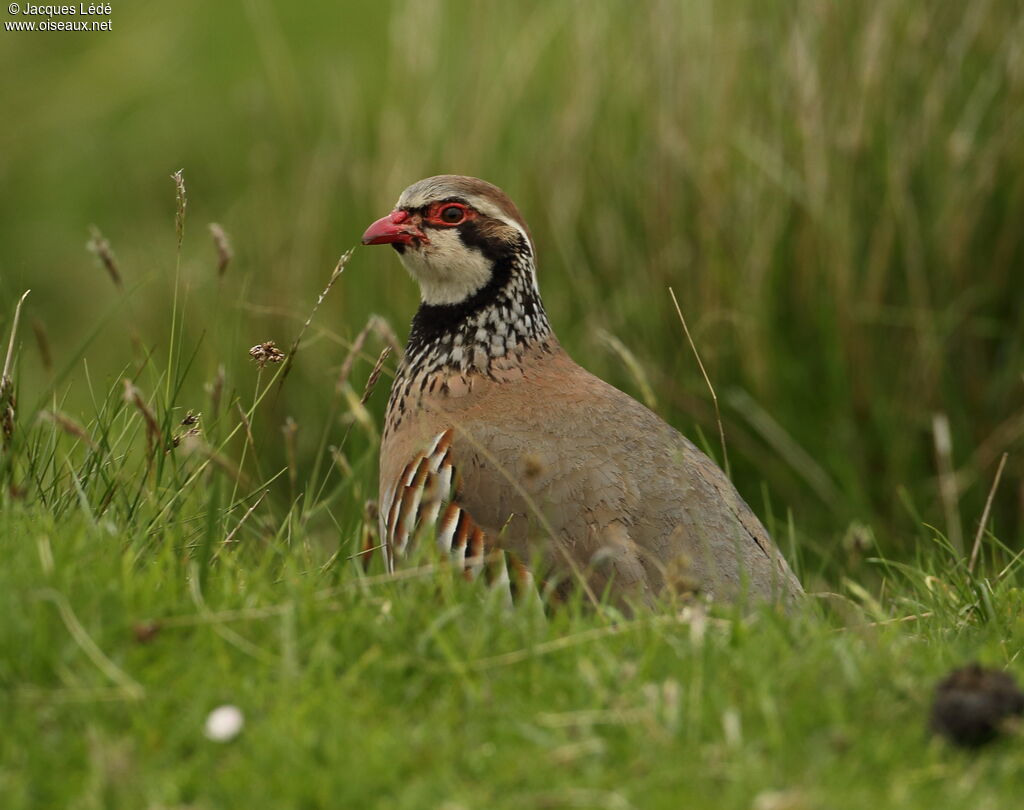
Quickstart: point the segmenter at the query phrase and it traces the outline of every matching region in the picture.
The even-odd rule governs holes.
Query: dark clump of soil
[[[1006,727],[1011,718],[1024,714],[1024,695],[1012,675],[1002,671],[983,668],[979,663],[971,663],[950,673],[938,684],[930,716],[930,728],[953,743],[965,747],[978,747],[995,739]]]

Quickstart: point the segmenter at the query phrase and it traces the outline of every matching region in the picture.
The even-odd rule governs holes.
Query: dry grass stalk
[[[359,557],[364,573],[368,571],[369,567],[372,562],[373,552],[383,547],[378,539],[377,530],[379,511],[378,503],[374,500],[368,500],[364,503],[363,518],[363,536],[360,550],[355,556]]]
[[[32,323],[33,332],[35,337],[42,365],[44,369],[47,373],[51,373],[53,368],[52,359],[52,355],[45,325],[40,319],[36,318]]]
[[[230,242],[226,233],[220,224],[216,223],[210,223],[208,227],[214,243],[217,254],[217,270],[219,278],[223,276],[234,255]]]
[[[220,407],[225,381],[225,369],[223,364],[219,364],[216,375],[213,380],[205,386],[210,398],[211,410],[215,418],[220,413]]]
[[[248,486],[248,478],[231,460],[203,441],[199,435],[188,433],[181,438],[180,446],[187,455],[198,454],[230,477],[240,486]]]
[[[603,329],[597,329],[597,338],[614,353],[616,354],[633,377],[640,390],[640,394],[644,404],[652,410],[657,410],[657,402],[654,392],[640,363],[636,357],[618,337]]]
[[[144,688],[121,669],[109,658],[102,651],[78,619],[65,596],[57,590],[47,588],[36,592],[37,597],[51,602],[55,605],[68,632],[79,648],[89,659],[96,668],[117,685],[131,699],[141,699],[145,693]]]
[[[274,341],[268,341],[254,346],[249,350],[250,357],[256,362],[260,369],[264,368],[267,363],[279,363],[285,360],[286,356],[284,352],[279,349]]]
[[[397,335],[387,320],[381,316],[375,314],[371,316],[369,323],[372,329],[386,345],[390,346],[393,352],[398,355],[401,355],[403,350]]]
[[[226,545],[231,544],[236,534],[242,526],[269,493],[269,490],[264,490],[257,499],[247,511],[236,525],[226,537],[223,542]]]
[[[1004,468],[1009,454],[1004,452],[1002,456],[986,501],[973,544],[968,566],[968,572],[973,573],[979,554],[985,527],[987,525],[994,497],[999,485]]]
[[[180,169],[171,175],[171,179],[174,181],[176,193],[176,209],[175,222],[177,242],[177,247],[180,250],[183,241],[187,200],[186,190],[183,177],[183,170]]]
[[[298,425],[293,418],[289,416],[281,428],[284,438],[290,488],[294,492],[297,482],[297,466],[296,437],[298,429]]]
[[[670,295],[687,339],[711,394],[714,407],[723,455],[723,467],[727,476],[731,477],[730,468],[724,432],[717,395],[706,371],[691,335],[673,289],[669,287]]]
[[[364,391],[359,403],[365,405],[372,394],[381,374],[384,364],[390,355],[392,350],[390,346],[385,346],[378,357],[365,386]]]
[[[361,330],[353,341],[350,349],[340,369],[335,388],[336,392],[340,392],[347,382],[352,370],[355,361],[362,350],[369,332],[370,328],[369,324]]]
[[[367,338],[371,332],[375,333],[384,343],[395,351],[401,353],[401,347],[393,330],[385,319],[377,315],[371,315],[363,329],[357,334],[340,369],[335,388],[338,394],[348,381],[355,362],[363,349]]]
[[[92,449],[96,449],[97,446],[85,428],[72,418],[58,411],[52,410],[46,410],[39,413],[39,419],[52,422],[61,430],[67,434],[79,439]]]
[[[161,446],[161,431],[156,416],[145,400],[141,392],[130,379],[124,379],[124,398],[125,402],[135,407],[143,417],[146,427],[148,451],[151,455],[156,447]]]
[[[1004,452],[1013,446],[1024,437],[1024,409],[1013,414],[995,427],[987,437],[979,443],[969,459],[956,474],[960,493],[965,492],[973,483],[977,475],[977,471],[987,469]],[[1020,374],[1020,381],[1024,383],[1024,374]]]
[[[255,445],[254,438],[251,427],[251,423],[245,411],[242,407],[240,402],[236,400],[235,404],[246,433],[246,439],[251,449],[255,452]]]
[[[353,469],[344,452],[338,446],[332,445],[329,448],[332,459],[343,477],[347,478],[351,477],[353,473]]]
[[[823,467],[815,459],[776,419],[742,388],[733,388],[728,397],[731,405],[772,449],[776,455],[787,463],[810,487],[822,501],[834,509],[838,509],[844,496],[840,489]]]
[[[118,289],[123,289],[123,282],[116,259],[113,255],[109,241],[105,238],[96,226],[92,225],[89,229],[90,233],[90,238],[86,245],[87,249],[92,253],[106,270],[112,281]]]
[[[943,413],[934,413],[932,421],[934,444],[939,475],[938,482],[940,499],[944,510],[948,540],[954,549],[961,555],[964,551],[961,517],[959,508],[958,491],[954,470],[952,438],[948,417]]]
[[[290,371],[301,340],[305,332],[308,328],[317,311],[336,281],[341,275],[354,252],[354,248],[350,248],[347,252],[341,255],[325,287],[319,295],[309,315],[293,343],[285,366],[281,374],[281,386],[285,379]]]
[[[3,437],[3,446],[5,450],[9,444],[14,432],[17,402],[12,379],[5,376],[0,379],[0,427]]]
[[[14,382],[11,375],[14,347],[23,304],[31,290],[26,290],[17,303],[12,323],[8,347],[0,379],[0,430],[2,430],[4,449],[8,446],[14,433],[16,409],[16,396],[14,390]]]

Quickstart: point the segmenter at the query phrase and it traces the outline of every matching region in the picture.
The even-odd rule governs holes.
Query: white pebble
[[[211,711],[206,720],[204,734],[208,739],[219,742],[225,742],[229,741],[238,735],[244,726],[244,715],[238,707],[233,705],[223,705]]]

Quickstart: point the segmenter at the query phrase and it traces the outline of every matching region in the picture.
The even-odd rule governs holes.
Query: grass
[[[838,611],[814,610],[786,619],[767,613],[747,619],[680,614],[674,609],[613,624],[581,609],[567,609],[545,620],[526,610],[509,613],[479,590],[438,573],[399,581],[360,577],[352,564],[329,562],[287,531],[216,548],[216,562],[202,586],[194,531],[182,526],[153,535],[84,518],[40,520],[39,509],[15,507],[2,515],[4,567],[0,573],[5,731],[0,747],[0,783],[7,807],[250,807],[254,806],[507,807],[676,807],[680,802],[727,807],[1000,807],[1021,789],[1021,743],[1013,739],[977,755],[958,753],[925,733],[932,684],[945,669],[974,657],[1012,669],[1024,635],[1018,582],[959,578],[925,581],[924,572],[949,570],[948,558],[921,560],[905,576],[892,569],[890,606],[844,598]],[[212,743],[200,734],[206,713],[225,702],[241,706],[248,722],[231,743]]]
[[[633,3],[285,5],[252,1],[114,8],[114,32],[82,38],[6,33],[0,57],[0,100],[19,122],[0,131],[0,313],[5,347],[18,300],[29,286],[9,361],[15,410],[0,462],[0,703],[0,794],[5,808],[336,806],[471,807],[1002,807],[1021,790],[1019,737],[967,756],[928,737],[924,725],[933,684],[949,668],[973,658],[1020,673],[1024,298],[1018,270],[1023,264],[1024,15],[1008,0],[936,9],[898,0],[870,4],[659,4],[640,14]],[[580,362],[646,402],[721,459],[718,414],[734,479],[816,595],[798,616],[681,613],[680,604],[624,622],[573,605],[544,619],[525,609],[509,613],[431,564],[396,581],[351,559],[373,536],[365,502],[375,497],[378,427],[394,358],[378,360],[414,311],[415,291],[387,252],[358,251],[337,271],[337,260],[408,182],[442,170],[476,174],[503,185],[524,210],[540,249],[541,288],[558,335]],[[247,727],[231,744],[202,737],[206,713],[226,702],[243,708]],[[259,367],[247,351],[272,339],[289,359]],[[698,365],[667,290],[672,287],[704,366]]]

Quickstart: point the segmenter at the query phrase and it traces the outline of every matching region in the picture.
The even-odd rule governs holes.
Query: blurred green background
[[[416,179],[441,172],[475,174],[506,188],[530,222],[539,251],[541,288],[557,333],[578,362],[653,405],[668,420],[718,454],[713,404],[667,293],[673,286],[719,398],[735,480],[760,514],[770,510],[777,534],[790,522],[807,557],[843,562],[877,543],[885,554],[903,554],[933,530],[970,543],[1001,453],[1011,453],[993,508],[995,534],[1017,548],[1024,530],[1024,10],[1015,0],[970,3],[702,2],[197,2],[138,2],[113,2],[113,31],[84,34],[0,32],[0,311],[6,336],[16,296],[31,286],[24,318],[47,335],[56,370],[69,361],[121,295],[84,247],[92,224],[109,239],[130,294],[55,391],[65,411],[88,423],[101,396],[150,349],[166,368],[176,265],[173,171],[183,169],[189,198],[181,270],[186,354],[199,347],[179,403],[207,410],[205,386],[223,363],[229,390],[251,399],[256,374],[246,350],[264,339],[290,346],[341,253]],[[306,480],[325,424],[330,443],[339,444],[346,428],[328,412],[334,383],[350,342],[374,312],[386,317],[403,339],[418,296],[390,251],[359,249],[306,332],[292,375],[255,426],[261,451],[285,463],[281,426],[289,416],[298,424],[294,478]],[[26,327],[17,369],[22,402],[39,399],[53,378]],[[225,226],[237,254],[221,280],[207,227],[213,220]],[[374,470],[364,464],[348,505],[353,513],[375,490]],[[351,378],[358,395],[381,345],[370,339]],[[355,458],[373,445],[366,431],[353,433],[345,450]],[[386,396],[379,389],[369,405],[379,418]],[[952,449],[941,449],[947,420]]]

